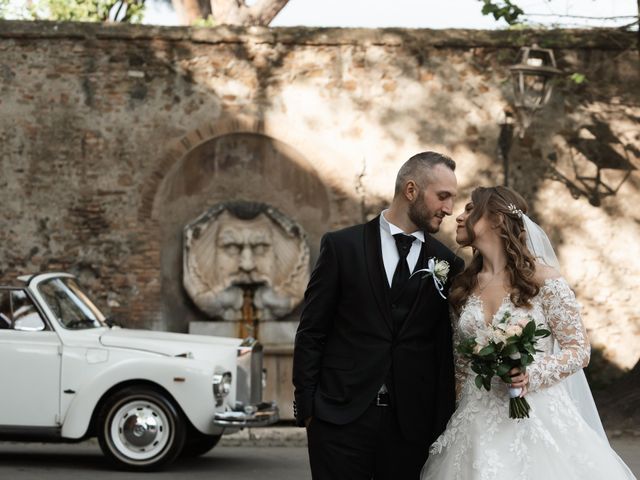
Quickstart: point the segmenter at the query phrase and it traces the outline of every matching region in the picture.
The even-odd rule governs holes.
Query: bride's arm
[[[560,348],[558,352],[550,353],[536,359],[534,363],[527,368],[529,379],[528,390],[533,391],[550,386],[588,365],[590,357],[590,346],[580,314],[580,307],[573,292],[563,279],[554,279],[544,285],[541,291],[543,309],[547,323]]]
[[[462,388],[467,376],[466,369],[468,362],[458,353],[457,348],[461,340],[459,329],[459,319],[450,307],[450,318],[452,326],[453,336],[453,349],[455,372],[456,405],[460,400]]]

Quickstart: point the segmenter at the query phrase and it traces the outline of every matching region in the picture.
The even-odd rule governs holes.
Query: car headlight
[[[232,376],[231,372],[225,372],[220,374],[214,374],[213,379],[213,389],[214,397],[216,401],[216,406],[221,406],[225,397],[227,397],[231,391]]]

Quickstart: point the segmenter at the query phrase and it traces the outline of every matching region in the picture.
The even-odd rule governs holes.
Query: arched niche
[[[239,132],[221,135],[203,141],[190,149],[170,166],[159,183],[153,202],[152,218],[157,225],[161,249],[161,280],[162,318],[163,328],[175,331],[184,331],[190,321],[204,320],[202,312],[191,303],[182,286],[182,234],[184,226],[217,203],[233,201],[250,201],[271,205],[303,227],[311,243],[315,244],[326,230],[331,215],[329,191],[309,161],[293,147],[264,134],[247,132]],[[297,318],[297,310],[291,313],[291,319]]]

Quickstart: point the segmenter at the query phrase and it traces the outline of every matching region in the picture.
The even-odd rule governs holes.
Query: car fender
[[[169,393],[195,428],[203,433],[210,434],[221,433],[220,428],[214,426],[212,421],[216,407],[212,387],[213,365],[187,358],[163,357],[153,358],[127,358],[101,370],[77,392],[68,409],[62,424],[61,433],[62,438],[79,439],[86,435],[93,415],[106,393],[118,385],[125,384],[129,386],[137,381],[143,384],[153,383],[161,387]],[[235,393],[233,389],[227,400],[231,402],[235,402]]]

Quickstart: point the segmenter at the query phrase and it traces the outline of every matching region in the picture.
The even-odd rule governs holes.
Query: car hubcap
[[[162,452],[169,440],[171,434],[170,429],[170,423],[165,413],[157,404],[146,401],[138,400],[125,403],[118,409],[113,417],[110,428],[113,441],[118,451],[125,456],[135,460],[143,460],[151,458]]]

